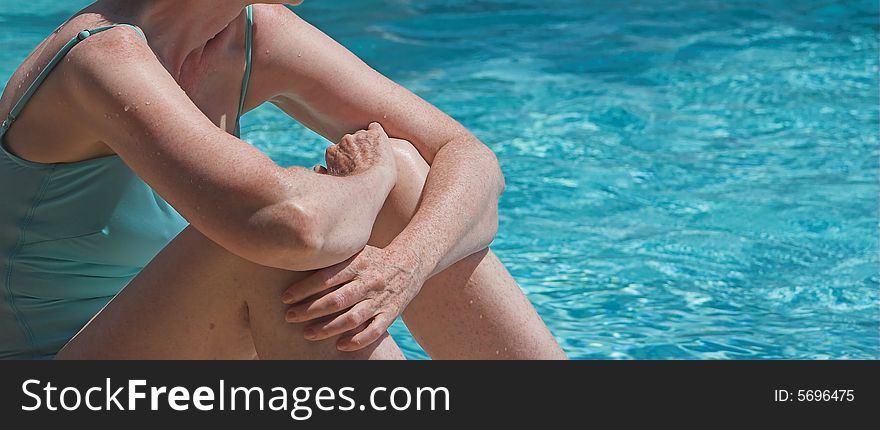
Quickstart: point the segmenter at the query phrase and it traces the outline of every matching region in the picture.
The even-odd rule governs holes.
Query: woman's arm
[[[430,166],[421,201],[411,221],[389,245],[382,249],[369,247],[348,260],[318,272],[288,289],[282,300],[292,305],[286,317],[291,322],[314,321],[309,328],[315,340],[339,334],[347,327],[358,327],[338,342],[341,350],[360,349],[379,339],[396,317],[400,315],[430,276],[488,246],[497,231],[497,206],[504,182],[497,160],[493,153],[460,124],[416,95],[386,78],[327,36],[281,6],[261,6],[256,9],[254,80],[258,99],[270,99],[284,111],[332,141],[341,135],[373,121],[381,122],[391,136],[410,141]]]
[[[412,221],[387,249],[400,249],[403,253],[418,256],[420,274],[426,278],[467,256],[488,246],[497,231],[497,203],[504,186],[504,181],[495,155],[458,122],[414,94],[378,73],[345,48],[282,6],[257,7],[256,31],[257,47],[254,74],[264,97],[269,98],[283,110],[332,141],[373,121],[380,122],[391,137],[409,140],[431,166],[421,203]]]
[[[349,176],[320,175],[306,169],[280,167],[254,147],[224,132],[208,120],[161,65],[144,41],[128,29],[115,29],[89,38],[70,52],[68,63],[59,69],[72,98],[82,106],[83,121],[93,126],[97,137],[111,148],[142,178],[202,233],[235,254],[260,264],[291,270],[311,270],[344,260],[365,246],[376,216],[396,179],[394,157],[384,132],[377,126],[346,139],[328,151],[328,157],[341,152],[361,166]]]

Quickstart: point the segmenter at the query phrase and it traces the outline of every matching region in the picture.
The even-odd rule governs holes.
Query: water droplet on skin
[[[127,112],[130,110],[130,106],[126,105],[124,108],[124,111]]]
[[[473,300],[469,300],[469,304],[473,304]]]
[[[121,115],[119,113],[115,113],[114,116],[116,118],[117,118]]]
[[[496,355],[499,355],[500,353],[499,349],[498,351],[497,349],[495,352]]]
[[[483,319],[483,315],[481,313],[479,316],[480,319]]]
[[[147,101],[148,102],[145,102],[146,107],[147,106],[151,105],[151,102]]]
[[[302,55],[303,54],[299,53],[298,52],[297,57],[302,57]]]

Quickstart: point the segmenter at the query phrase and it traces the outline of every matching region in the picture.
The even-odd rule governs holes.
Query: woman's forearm
[[[367,129],[343,136],[339,143],[331,145],[326,149],[327,175],[301,168],[280,169],[280,177],[275,182],[281,185],[280,198],[261,208],[248,221],[251,230],[264,237],[266,243],[275,243],[274,247],[259,250],[270,266],[299,271],[323,268],[344,261],[365,247],[370,237],[377,216],[397,180],[396,161],[387,135],[379,123],[371,123]],[[277,235],[278,226],[283,234]],[[264,224],[275,228],[263,228]]]
[[[266,206],[252,216],[249,222],[254,230],[265,236],[262,242],[274,244],[260,250],[259,263],[284,269],[301,271],[312,270],[329,266],[347,259],[366,245],[376,218],[393,186],[395,179],[387,177],[386,169],[373,169],[351,176],[336,176],[316,173],[307,169],[296,167],[283,170],[282,185],[290,191],[284,199],[275,204]],[[277,234],[278,229],[266,228],[266,225],[279,225],[289,226],[288,233]]]
[[[498,218],[498,199],[504,188],[504,179],[494,153],[472,136],[468,135],[445,145],[434,156],[423,192],[422,202],[410,223],[387,248],[406,252],[416,257],[420,269],[427,276],[435,274],[458,261],[488,246],[497,232]]]

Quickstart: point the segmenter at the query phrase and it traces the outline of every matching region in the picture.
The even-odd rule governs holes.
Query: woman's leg
[[[58,353],[58,359],[240,359],[252,358],[291,359],[402,359],[402,354],[391,338],[387,336],[369,348],[355,353],[344,353],[336,350],[334,338],[319,343],[303,340],[302,325],[288,324],[284,319],[286,307],[280,300],[282,291],[305,274],[264,267],[238,257],[211,241],[190,226],[176,238],[76,336]]]
[[[487,249],[460,261],[428,280],[419,293],[404,312],[403,319],[415,338],[431,357],[437,359],[565,359],[565,355],[539,316],[512,277],[493,253]],[[398,182],[378,217],[371,241],[374,246],[385,246],[406,226],[416,210],[429,167],[409,142],[394,139],[397,154]]]
[[[302,325],[285,323],[284,316],[287,306],[280,302],[281,291],[307,274],[264,267],[229,253],[190,226],[176,238],[57,355],[59,359],[168,358],[182,359],[241,358],[308,358],[321,359],[344,358],[403,358],[401,353],[389,335],[367,349],[352,353],[342,353],[335,349],[335,338],[313,343],[302,339]],[[515,282],[491,251],[485,250],[457,263],[429,280],[404,313],[404,320],[422,346],[433,358],[565,358],[563,353]],[[409,221],[416,209],[429,167],[408,142],[395,140],[400,179],[379,216],[371,241],[378,246],[387,244]]]

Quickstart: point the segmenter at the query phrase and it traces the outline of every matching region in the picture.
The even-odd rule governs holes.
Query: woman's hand
[[[315,321],[306,327],[304,334],[306,339],[317,341],[344,334],[337,342],[337,349],[344,351],[354,351],[369,345],[379,339],[382,335],[418,293],[427,278],[416,255],[368,246],[363,250],[344,262],[318,271],[288,288],[282,298],[284,303],[292,305],[287,312],[286,321],[293,323]]]
[[[396,172],[395,159],[388,136],[380,124],[373,121],[367,129],[358,131],[353,134],[346,134],[339,143],[328,146],[325,152],[327,167],[322,169],[316,167],[316,171],[336,176],[350,176],[359,174],[371,169],[380,169],[388,176],[396,179]]]
[[[284,303],[291,305],[286,315],[286,321],[293,323],[312,321],[304,331],[306,339],[317,341],[344,334],[337,342],[337,347],[344,352],[358,350],[378,340],[419,291],[425,280],[421,272],[418,258],[413,253],[397,252],[368,246],[344,262],[320,270],[288,288],[282,298]],[[326,151],[327,167],[315,166],[314,170],[319,173],[337,176],[351,176],[374,170],[392,180],[396,180],[395,158],[387,135],[381,126],[374,122],[369,125],[368,129],[345,135],[338,144],[332,145]]]

